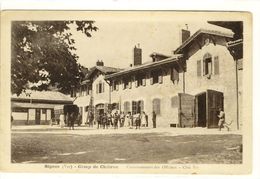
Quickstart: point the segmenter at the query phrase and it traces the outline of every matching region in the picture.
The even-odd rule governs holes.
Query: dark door
[[[222,92],[220,92],[212,90],[207,90],[207,127],[210,128],[217,128],[218,126],[218,117],[217,117],[219,110],[219,108],[223,108],[224,110],[223,105],[224,97]]]
[[[196,111],[196,126],[201,127],[206,127],[207,122],[205,121],[207,121],[206,116],[206,92],[202,92],[204,93],[199,93],[201,94],[196,95],[196,107],[195,105]]]
[[[193,127],[195,123],[194,109],[195,97],[191,95],[183,93],[179,93],[179,112],[180,127]]]
[[[41,110],[40,109],[36,109],[35,120],[35,124],[39,125],[40,123],[41,114]]]

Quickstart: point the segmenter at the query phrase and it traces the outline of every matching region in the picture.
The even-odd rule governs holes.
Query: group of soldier
[[[91,111],[88,116],[87,123],[90,126],[88,127],[93,127],[94,123],[96,123],[97,127],[97,129],[101,128],[105,129],[112,128],[116,129],[124,127],[127,127],[131,129],[136,128],[134,129],[139,129],[142,127],[148,127],[148,116],[143,110],[143,112],[132,115],[131,111],[126,114],[123,112],[116,111],[113,113],[102,113],[96,116],[95,120],[94,117],[94,115]],[[153,128],[156,128],[156,115],[154,111],[152,117]]]

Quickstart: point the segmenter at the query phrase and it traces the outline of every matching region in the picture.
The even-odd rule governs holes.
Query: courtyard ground
[[[183,163],[206,164],[238,164],[242,163],[242,155],[240,148],[242,141],[242,136],[237,132],[217,131],[217,129],[193,128],[187,128],[183,129],[177,128],[162,129],[164,128],[152,129],[143,129],[139,130],[131,129],[122,129],[116,130],[112,129],[102,130],[92,129],[84,127],[78,127],[73,131],[66,128],[62,128],[47,126],[27,126],[25,127],[13,127],[11,139],[11,148],[12,154],[11,158],[13,163],[167,163],[178,164]]]

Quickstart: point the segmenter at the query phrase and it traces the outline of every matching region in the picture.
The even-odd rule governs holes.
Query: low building
[[[49,124],[51,120],[54,116],[54,107],[58,105],[73,104],[73,100],[70,97],[59,92],[51,91],[27,91],[26,93],[22,93],[20,96],[14,95],[11,98],[12,116],[14,120],[13,120],[12,124],[15,125],[32,125]]]

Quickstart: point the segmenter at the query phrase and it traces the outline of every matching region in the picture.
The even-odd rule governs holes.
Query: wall
[[[187,72],[185,73],[186,87],[186,93],[194,95],[210,89],[222,92],[224,93],[224,108],[226,115],[226,122],[233,120],[232,129],[236,129],[236,88],[235,62],[229,52],[225,46],[215,45],[211,43],[208,45],[203,47],[187,60]],[[213,63],[212,62],[213,68],[213,74],[214,74],[214,56],[219,56],[219,75],[213,75],[209,79],[205,76],[197,77],[197,60],[202,60],[203,62],[203,57],[205,53],[209,53],[212,55]],[[202,73],[203,76],[203,70]]]
[[[28,114],[29,118],[28,123],[31,124],[35,124],[35,120],[36,110],[34,109],[28,109]]]
[[[111,94],[111,103],[115,103],[119,102],[121,106],[122,112],[124,109],[124,102],[130,102],[130,109],[132,109],[132,101],[136,101],[143,100],[144,102],[144,111],[148,114],[148,118],[150,126],[152,126],[152,118],[153,102],[152,104],[153,99],[158,98],[161,100],[160,110],[161,114],[157,115],[157,127],[169,127],[171,123],[175,123],[179,120],[175,119],[177,115],[173,113],[173,111],[178,112],[171,107],[171,98],[177,95],[177,93],[182,92],[183,81],[182,80],[182,73],[179,74],[180,78],[179,82],[175,82],[175,84],[172,82],[170,74],[170,68],[166,70],[166,74],[163,75],[163,84],[158,83],[151,85],[150,78],[146,78],[145,86],[134,87],[136,83],[132,82],[132,89],[123,89],[123,84],[121,83],[118,91],[113,91]]]
[[[11,123],[14,125],[25,125],[27,121],[27,117],[28,113],[26,112],[12,112],[12,114],[14,121]]]
[[[76,97],[78,98],[74,101],[74,105],[75,103],[78,107],[82,107],[83,111],[82,112],[82,124],[86,124],[85,123],[87,119],[87,112],[85,111],[85,107],[88,106],[89,106],[90,99],[90,95],[86,95],[88,96],[82,96]]]
[[[93,104],[94,106],[101,103],[106,104],[104,103],[109,103],[109,92],[110,88],[108,84],[104,79],[104,75],[99,73],[98,75],[98,73],[94,76],[93,80],[92,87],[93,90],[88,93],[91,94],[92,92],[93,98]],[[85,112],[85,107],[88,106],[89,106],[90,102],[91,95],[87,95],[86,93],[82,93],[85,95],[81,96],[76,97],[78,98],[74,101],[74,104],[79,105],[77,106],[82,107],[82,123],[83,125],[86,123],[87,119],[88,112],[86,110]],[[104,84],[104,91],[105,92],[96,94],[96,84],[100,84],[98,83],[100,82]]]

